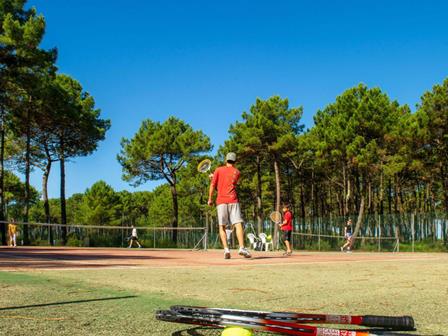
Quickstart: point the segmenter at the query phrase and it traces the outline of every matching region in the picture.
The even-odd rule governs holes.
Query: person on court
[[[292,222],[293,216],[288,205],[285,204],[282,209],[283,213],[283,221],[280,225],[283,240],[286,246],[286,251],[283,256],[289,256],[292,254],[291,243],[292,230],[293,228]]]
[[[10,222],[8,225],[8,226],[9,246],[14,247],[18,246],[16,244],[17,227],[15,224],[15,219],[13,218],[11,218]]]
[[[209,190],[209,194],[208,205],[212,207],[213,203],[212,199],[215,189],[217,189],[217,196],[216,200],[220,238],[224,249],[224,255],[225,259],[230,259],[231,257],[230,251],[227,243],[226,226],[230,225],[235,228],[239,247],[238,254],[250,259],[251,255],[244,245],[244,241],[243,218],[242,220],[240,205],[238,199],[236,188],[240,175],[239,170],[234,166],[236,161],[236,154],[231,152],[226,155],[226,165],[217,168],[211,176],[212,180]]]
[[[131,248],[133,246],[133,242],[136,242],[139,248],[141,248],[142,247],[138,239],[137,230],[134,226],[134,225],[131,226],[132,230],[132,231],[130,239],[130,243],[128,247],[129,248]]]
[[[345,226],[344,227],[344,236],[346,240],[346,243],[341,247],[341,251],[344,252],[347,247],[347,252],[351,252],[352,238],[352,221],[350,217],[347,221]]]

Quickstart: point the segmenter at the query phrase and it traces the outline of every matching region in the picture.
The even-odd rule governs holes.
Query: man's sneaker
[[[340,247],[341,252],[344,252],[344,248],[342,247]]]
[[[229,249],[225,249],[224,252],[224,258],[226,259],[230,259],[231,257],[230,251]]]
[[[240,254],[238,255],[244,256],[246,258],[251,258],[251,254],[250,253],[247,249],[243,247],[244,248],[240,248],[238,253]]]

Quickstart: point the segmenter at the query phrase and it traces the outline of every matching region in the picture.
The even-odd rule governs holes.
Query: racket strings
[[[208,171],[211,167],[211,161],[209,159],[205,159],[199,163],[198,168],[197,168],[199,172],[204,173]]]
[[[276,211],[275,211],[270,214],[270,216],[271,220],[276,223],[281,222],[282,217],[280,212]]]
[[[176,332],[175,335],[182,336],[219,336],[223,333],[223,328],[203,327],[194,327]],[[271,336],[274,334],[270,333],[261,331],[257,331],[256,334],[258,336]]]

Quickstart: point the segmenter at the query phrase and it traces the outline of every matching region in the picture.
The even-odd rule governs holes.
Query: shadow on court
[[[128,260],[131,259],[136,260],[159,259],[172,259],[168,257],[135,255],[131,256],[110,255],[104,254],[92,254],[88,255],[82,254],[73,254],[43,253],[34,254],[26,253],[11,253],[10,256],[16,258],[30,258],[47,259],[56,260],[79,261],[104,260],[117,260],[124,259]]]
[[[117,300],[129,299],[139,297],[134,295],[129,295],[131,296],[112,297],[106,298],[88,299],[82,300],[68,301],[56,302],[39,304],[27,305],[18,306],[6,307],[0,308],[0,311],[21,309],[30,308],[44,307],[55,306],[72,304],[76,304],[94,302],[104,301]]]
[[[0,248],[0,269],[41,269],[46,268],[50,269],[63,268],[74,268],[78,267],[87,268],[124,267],[130,267],[148,263],[150,260],[163,262],[173,258],[167,255],[152,254],[142,249],[93,249],[71,248],[50,248],[21,247],[17,248]]]

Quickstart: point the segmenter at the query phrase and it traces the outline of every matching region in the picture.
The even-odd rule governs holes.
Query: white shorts
[[[240,223],[244,223],[241,215],[240,204],[238,203],[231,203],[229,204],[220,204],[217,206],[218,222],[219,225],[232,225]]]

